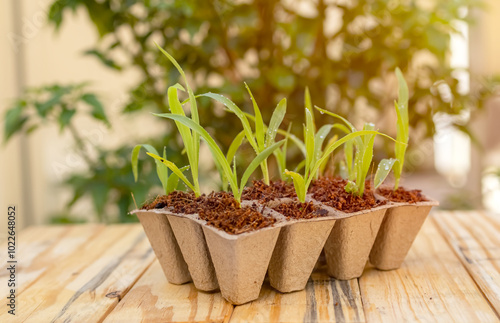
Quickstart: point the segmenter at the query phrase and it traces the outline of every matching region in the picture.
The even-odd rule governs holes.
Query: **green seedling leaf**
[[[399,68],[396,68],[396,76],[398,80],[398,103],[395,102],[395,107],[397,115],[397,142],[395,146],[395,156],[398,161],[394,168],[395,184],[394,189],[398,188],[404,164],[404,160],[408,142],[409,140],[409,126],[408,107],[409,93],[407,84]]]
[[[275,157],[276,157],[280,175],[281,180],[286,180],[285,174],[287,153],[287,148],[289,137],[290,132],[291,130],[292,124],[290,121],[287,131],[287,136],[285,136],[285,142],[282,147],[283,148],[277,149],[274,153]]]
[[[188,144],[183,138],[184,144],[186,147],[190,146],[191,156],[188,155],[190,166],[194,184],[195,189],[194,191],[196,196],[200,196],[200,192],[198,176],[199,168],[198,169],[199,159],[200,141],[199,134],[193,132],[192,139]],[[160,51],[160,52],[167,57],[170,62],[174,65],[180,74],[184,81],[189,98],[191,113],[191,118],[195,123],[199,124],[199,115],[196,100],[193,92],[187,80],[187,78],[183,70],[173,56],[172,56],[163,49],[156,43],[155,44]],[[175,84],[173,88],[178,88]]]
[[[304,203],[305,202],[306,192],[306,184],[304,178],[299,174],[298,173],[286,170],[285,174],[291,177],[293,181],[297,196],[300,202]]]
[[[255,118],[254,117],[255,127],[255,134],[260,151],[264,150],[265,146],[265,128],[262,116],[260,110],[254,97],[250,89],[246,83],[244,83],[247,90],[251,98],[251,99],[253,106]]]
[[[237,151],[242,144],[244,139],[245,139],[245,132],[243,131],[241,131],[233,140],[228,150],[226,158],[228,160],[233,160],[235,156]]]
[[[348,176],[345,178],[347,178],[352,181],[355,179],[355,173],[353,170],[353,162],[354,148],[353,141],[349,141],[345,143],[344,148],[345,162]]]
[[[299,163],[294,170],[294,172],[298,172],[297,173],[302,170],[305,166],[305,160],[303,160],[300,162]]]
[[[172,173],[169,177],[167,183],[166,191],[166,195],[167,195],[176,190],[178,186],[179,178],[175,173]],[[179,169],[181,170],[179,171],[183,172],[189,169],[189,166],[185,166]]]
[[[254,138],[253,132],[246,116],[240,108],[229,99],[219,94],[213,93],[204,93],[197,96],[207,97],[211,98],[223,104],[240,119],[244,129],[245,135],[248,141],[257,153],[260,152],[256,142]]]
[[[231,168],[230,162],[227,161],[226,158],[217,144],[214,140],[209,134],[206,130],[192,120],[184,116],[165,113],[167,114],[154,114],[157,116],[166,118],[181,122],[184,125],[188,127],[192,130],[198,133],[201,137],[207,144],[214,158],[215,162],[219,164],[222,174],[221,178],[227,178],[230,184],[232,190],[235,197],[238,195],[238,188],[236,174],[234,174]],[[179,176],[181,179],[183,178]]]
[[[327,146],[323,153],[322,157],[316,162],[307,180],[306,184],[306,188],[308,188],[312,179],[313,179],[322,163],[329,158],[330,154],[332,154],[335,150],[346,142],[361,136],[374,134],[375,135],[380,135],[389,139],[393,141],[397,141],[389,136],[385,134],[381,133],[377,131],[369,131],[361,130],[363,131],[358,131],[347,135],[336,141]]]
[[[281,124],[284,118],[286,111],[287,102],[285,98],[278,103],[278,104],[272,115],[266,134],[266,146],[268,147],[272,145],[274,143],[276,135]]]
[[[169,176],[168,167],[156,160],[155,161],[157,168],[157,174],[162,184],[162,186],[166,195],[167,195],[171,192],[168,189],[168,184]],[[164,147],[163,154],[163,159],[167,159],[166,151],[166,147]]]
[[[313,162],[321,157],[322,152],[322,148],[324,141],[333,127],[333,125],[323,125],[318,131],[315,136],[314,141],[314,158]]]
[[[320,169],[316,177],[317,178],[319,174],[324,174],[325,172],[325,170],[329,160],[329,158],[328,158],[320,165]],[[332,137],[328,140],[327,146],[332,144],[334,142],[338,140],[338,135],[336,135]],[[317,159],[321,158],[321,155],[317,157]],[[322,155],[322,151],[321,149],[321,153]],[[344,167],[345,169],[345,165],[344,163]]]
[[[397,161],[397,159],[392,158],[390,159],[382,159],[378,165],[377,170],[375,174],[374,181],[374,186],[375,190],[384,182],[393,167]]]
[[[134,177],[135,182],[137,182],[138,178],[138,158],[140,151],[140,150],[143,146],[148,152],[158,155],[158,153],[156,149],[152,146],[147,144],[139,144],[134,147],[132,151],[131,160],[132,169]],[[158,167],[159,163],[157,163],[157,170],[158,172]]]
[[[305,178],[307,178],[313,162],[315,155],[315,131],[314,118],[312,114],[312,111],[306,108],[305,110],[306,118],[306,124],[304,127],[304,134],[306,150]]]
[[[276,143],[275,143],[268,147],[255,157],[249,165],[242,176],[240,184],[240,195],[244,188],[244,187],[248,181],[248,180],[251,175],[260,164],[266,159],[277,149],[282,145],[284,144],[285,140],[282,140]]]
[[[194,187],[189,181],[178,167],[173,163],[155,154],[154,154],[147,152],[147,154],[157,160],[158,160],[165,165],[175,174],[193,191],[195,191]]]

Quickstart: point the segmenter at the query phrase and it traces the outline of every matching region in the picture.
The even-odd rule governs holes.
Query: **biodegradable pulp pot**
[[[403,262],[412,244],[432,207],[440,204],[436,201],[429,199],[427,201],[410,204],[410,203],[391,203],[392,207],[388,209],[377,236],[369,257],[370,261],[377,269],[386,270],[390,270],[399,268]]]
[[[166,215],[156,210],[138,210],[131,212],[137,215],[141,223],[159,262],[169,283],[178,284],[183,284],[191,281],[191,277],[189,273],[187,264],[184,260]]]
[[[333,227],[335,220],[330,212],[327,216],[310,219],[300,220],[290,220],[282,227],[269,265],[268,273],[271,286],[281,292],[290,292],[304,289],[317,261],[325,243]],[[292,201],[289,199],[280,201],[286,203]]]
[[[386,205],[350,214],[349,217],[337,220],[328,238],[324,247],[327,264],[328,275],[340,280],[347,280],[360,277],[362,274],[379,229],[387,209]]]
[[[202,225],[190,217],[196,217],[196,215],[180,215],[171,213],[167,215],[174,234],[183,256],[188,266],[191,277],[196,288],[203,291],[213,291],[219,289],[214,267],[208,249],[202,229]]]
[[[233,235],[209,226],[203,225],[202,227],[214,266],[222,295],[227,300],[233,304],[237,305],[249,302],[258,298],[269,263],[276,242],[281,228],[279,227],[269,227],[237,235]]]

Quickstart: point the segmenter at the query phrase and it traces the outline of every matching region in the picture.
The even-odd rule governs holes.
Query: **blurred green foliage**
[[[309,86],[314,104],[355,120],[363,116],[363,104],[380,119],[392,111],[397,87],[388,88],[388,78],[397,66],[402,69],[408,82],[410,93],[410,127],[423,129],[426,137],[433,136],[434,130],[433,115],[438,112],[455,115],[467,110],[473,112],[480,108],[483,100],[490,92],[487,86],[470,95],[460,91],[456,71],[449,64],[450,34],[456,32],[455,23],[459,21],[471,22],[462,9],[480,6],[477,0],[435,1],[431,7],[421,7],[414,1],[391,1],[381,0],[359,1],[307,1],[308,9],[293,1],[262,0],[244,1],[208,0],[204,1],[182,0],[59,0],[51,4],[48,19],[57,30],[74,14],[87,13],[100,39],[84,54],[94,57],[105,66],[118,72],[132,69],[140,72],[140,76],[129,90],[130,98],[122,107],[122,113],[169,112],[165,97],[167,86],[179,81],[178,73],[155,48],[154,41],[174,56],[192,79],[197,93],[212,91],[230,96],[233,101],[248,111],[251,107],[242,82],[247,82],[262,110],[264,120],[268,120],[279,99],[288,97],[288,111],[285,127],[293,120],[293,131],[301,133],[305,85]],[[70,174],[63,183],[73,191],[73,197],[67,205],[68,209],[84,196],[91,197],[100,220],[133,221],[126,213],[133,206],[130,192],[134,192],[137,202],[141,203],[147,198],[152,187],[160,184],[154,175],[155,169],[151,159],[141,160],[140,181],[134,185],[129,159],[133,144],[127,144],[115,150],[92,147],[96,154],[91,158],[82,144],[79,151],[86,156],[87,171]],[[92,116],[102,122],[114,122],[105,118],[104,109],[96,95],[78,96],[74,103],[61,104],[60,96],[80,91],[81,87],[56,86],[41,88],[50,96],[42,102],[29,103],[24,96],[9,110],[5,127],[7,138],[19,131],[32,130],[28,125],[32,117],[20,111],[36,110],[40,119],[59,123],[62,130],[70,130],[79,144],[72,118],[80,103],[90,105]],[[200,99],[200,118],[202,125],[209,127],[225,148],[241,129],[234,127],[236,117],[213,105],[208,99]],[[173,129],[161,138],[153,138],[148,142],[159,149],[166,144],[168,158],[182,166],[184,158]],[[118,205],[118,213],[106,215],[106,205]],[[456,124],[461,130],[469,132],[467,125]],[[53,109],[54,115],[45,111]],[[323,121],[318,118],[318,128]]]

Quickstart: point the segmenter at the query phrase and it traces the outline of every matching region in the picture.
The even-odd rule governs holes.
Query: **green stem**
[[[260,166],[263,174],[263,178],[264,182],[266,185],[270,185],[270,179],[268,167],[267,162],[267,160],[264,160]]]

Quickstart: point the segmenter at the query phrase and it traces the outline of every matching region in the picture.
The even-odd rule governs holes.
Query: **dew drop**
[[[321,115],[322,114],[323,116],[324,112],[323,111],[319,111]]]

